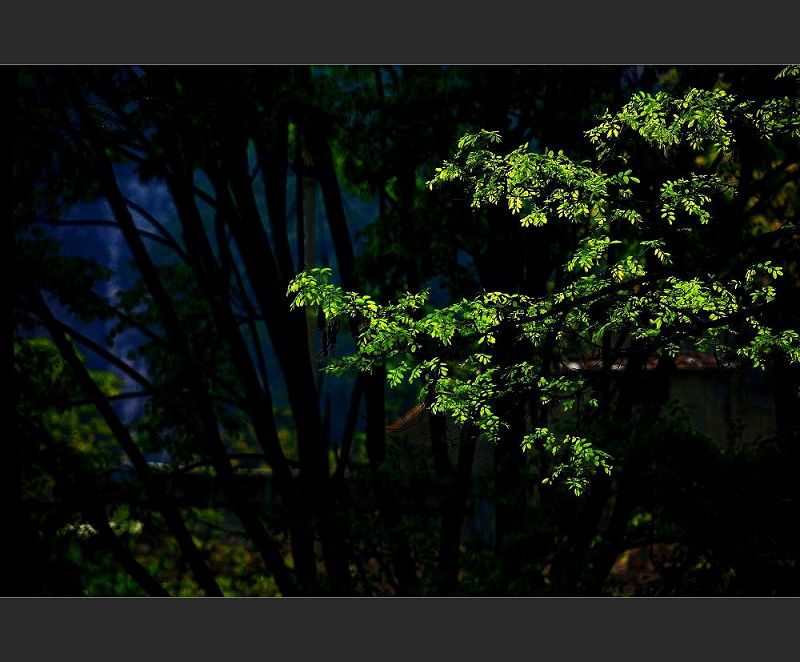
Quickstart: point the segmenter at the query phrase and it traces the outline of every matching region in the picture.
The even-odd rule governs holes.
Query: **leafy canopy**
[[[500,134],[491,130],[467,134],[460,140],[454,157],[437,169],[429,188],[455,183],[467,189],[473,208],[504,204],[531,233],[549,223],[571,223],[575,244],[550,282],[547,295],[535,297],[518,293],[488,292],[438,308],[429,304],[427,291],[404,294],[386,306],[363,294],[346,291],[330,282],[331,269],[319,268],[301,272],[289,285],[293,307],[317,308],[328,322],[348,318],[355,337],[355,353],[333,359],[324,369],[336,375],[369,370],[377,364],[386,365],[389,384],[395,387],[406,380],[419,386],[420,397],[431,413],[447,415],[488,439],[497,439],[504,425],[501,404],[510,400],[576,412],[567,431],[536,427],[522,439],[524,449],[539,449],[557,458],[545,483],[558,478],[579,495],[597,470],[611,473],[611,456],[594,447],[581,428],[583,418],[599,405],[589,380],[566,367],[572,357],[597,356],[605,338],[615,340],[618,359],[633,345],[651,355],[674,356],[686,346],[712,352],[718,357],[743,358],[762,368],[776,351],[800,362],[800,337],[795,329],[779,329],[770,324],[769,309],[776,296],[776,281],[784,276],[784,265],[762,257],[797,226],[785,218],[767,239],[747,227],[735,253],[702,257],[696,248],[700,239],[733,233],[741,209],[737,141],[741,135],[769,146],[776,140],[800,139],[800,100],[796,95],[759,101],[741,100],[726,91],[692,89],[680,97],[662,91],[636,94],[616,113],[606,112],[586,135],[597,151],[592,161],[574,162],[565,153],[523,144],[509,152],[499,152]],[[787,69],[781,75],[797,79],[797,71]]]

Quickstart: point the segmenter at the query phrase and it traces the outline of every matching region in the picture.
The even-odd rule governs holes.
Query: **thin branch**
[[[122,230],[117,222],[112,220],[92,219],[66,219],[44,218],[36,218],[37,223],[58,227],[105,227],[120,230]],[[142,237],[160,244],[176,252],[183,259],[185,255],[180,247],[171,243],[171,242],[160,235],[137,227],[137,230]]]
[[[193,190],[194,194],[210,206],[216,210],[220,205],[214,197],[196,185],[194,185]],[[112,147],[122,155],[139,164],[143,164],[145,160],[142,156],[133,152],[121,145],[117,144]]]
[[[60,330],[116,367],[146,389],[152,391],[156,388],[149,380],[114,354],[94,341],[92,339],[62,322],[53,318],[53,322]]]
[[[152,340],[156,343],[162,346],[168,345],[166,339],[162,337],[134,318],[106,301],[101,297],[98,298],[110,312],[124,322]]]
[[[140,205],[126,197],[123,198],[128,207],[144,218],[148,222],[166,239],[172,244],[185,256],[185,253],[179,243],[165,226],[150,212]]]

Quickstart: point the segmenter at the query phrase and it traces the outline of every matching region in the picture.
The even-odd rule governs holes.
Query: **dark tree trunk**
[[[467,514],[467,501],[471,483],[476,444],[476,438],[470,426],[466,426],[460,431],[457,463],[454,474],[445,484],[447,490],[440,504],[441,522],[441,534],[439,550],[438,571],[439,576],[438,593],[448,596],[457,590],[461,566],[461,538],[465,515]]]
[[[367,451],[370,470],[372,490],[377,497],[378,507],[392,547],[394,574],[394,583],[398,594],[404,595],[413,594],[417,584],[416,569],[409,547],[407,533],[404,529],[401,510],[393,489],[392,480],[385,467],[386,457],[386,420],[384,386],[386,377],[385,368],[375,367],[366,379]]]
[[[500,437],[496,444],[494,457],[495,507],[495,549],[502,554],[508,535],[519,531],[524,520],[527,494],[524,480],[525,476],[526,458],[522,446],[525,429],[524,408],[520,405],[512,408],[508,413],[509,427],[501,431]]]

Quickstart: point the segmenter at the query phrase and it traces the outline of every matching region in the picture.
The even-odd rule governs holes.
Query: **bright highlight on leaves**
[[[428,187],[458,184],[467,190],[472,208],[504,204],[531,233],[549,223],[571,223],[575,229],[575,246],[563,266],[559,284],[543,297],[491,291],[438,308],[428,305],[428,292],[406,293],[390,305],[382,305],[366,295],[345,291],[330,283],[331,269],[312,269],[299,274],[289,287],[293,307],[320,308],[328,318],[348,318],[355,333],[355,353],[333,359],[324,370],[339,375],[371,369],[376,363],[385,365],[390,386],[414,383],[430,412],[445,414],[492,440],[509,424],[500,417],[501,404],[510,400],[570,413],[573,431],[564,434],[542,426],[524,436],[523,448],[546,453],[555,463],[543,483],[559,482],[580,495],[598,472],[611,474],[613,459],[579,431],[585,416],[596,408],[597,400],[589,385],[568,367],[570,358],[595,351],[604,337],[625,337],[644,344],[653,355],[675,356],[682,346],[742,357],[763,368],[771,353],[779,352],[796,362],[800,361],[800,338],[796,331],[771,329],[765,315],[776,294],[775,281],[783,277],[783,267],[768,261],[751,261],[734,270],[715,271],[704,264],[682,264],[681,240],[697,228],[723,222],[712,211],[737,194],[734,168],[738,127],[766,141],[778,135],[800,138],[800,105],[795,97],[761,102],[742,101],[723,90],[692,90],[677,98],[665,92],[635,94],[618,113],[606,113],[586,135],[598,152],[593,162],[575,162],[562,151],[540,150],[522,145],[507,153],[497,153],[502,136],[491,130],[464,135],[453,158],[437,170]],[[634,143],[668,162],[677,153],[695,152],[696,169],[679,176],[660,180],[651,173],[638,172],[631,156]],[[525,346],[528,359],[508,361],[508,347]],[[545,348],[563,368],[557,375],[543,358]]]

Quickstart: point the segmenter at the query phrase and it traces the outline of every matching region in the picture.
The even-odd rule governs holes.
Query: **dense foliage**
[[[543,481],[562,476],[577,495],[585,488],[595,467],[610,473],[609,456],[580,434],[582,419],[598,407],[597,390],[580,377],[565,375],[562,368],[573,356],[600,356],[605,339],[613,348],[602,359],[613,364],[634,349],[647,355],[675,357],[682,348],[702,349],[725,361],[744,356],[757,368],[779,352],[800,363],[800,335],[795,328],[776,329],[770,321],[770,306],[776,298],[775,280],[784,275],[784,266],[764,257],[782,250],[798,231],[792,220],[783,220],[774,230],[742,237],[735,254],[701,256],[686,249],[701,226],[710,226],[700,237],[728,231],[730,215],[743,208],[738,178],[741,166],[735,150],[738,133],[760,141],[800,137],[800,98],[793,96],[756,102],[739,100],[722,89],[708,91],[693,89],[681,96],[639,92],[618,113],[608,113],[586,134],[598,152],[594,161],[575,162],[562,151],[533,149],[528,143],[502,155],[491,148],[502,140],[495,130],[469,134],[460,139],[455,158],[437,169],[430,188],[454,181],[466,184],[473,208],[504,203],[532,233],[549,222],[574,224],[573,248],[548,284],[549,293],[539,297],[493,291],[440,308],[426,308],[427,293],[407,294],[390,305],[379,305],[369,296],[346,292],[330,283],[331,269],[315,268],[296,277],[289,289],[294,305],[317,308],[330,325],[345,315],[357,333],[356,353],[331,362],[326,369],[335,374],[372,370],[376,363],[388,364],[388,382],[396,386],[406,377],[420,384],[420,396],[431,413],[448,415],[494,442],[507,422],[497,413],[496,403],[512,401],[581,412],[558,438],[548,427],[536,427],[521,440],[526,449],[539,446],[552,455],[566,454]],[[639,167],[633,155],[649,147],[661,162],[647,170]]]
[[[13,199],[14,431],[4,486],[13,502],[16,565],[6,593],[120,595],[513,594],[517,595],[797,593],[797,541],[798,269],[797,187],[800,174],[800,111],[796,68],[673,67],[379,67],[330,68],[22,68],[13,87]],[[774,435],[760,443],[719,445],[702,436],[668,399],[677,353],[697,349],[715,356],[719,383],[761,370],[775,390]],[[623,577],[620,570],[639,549],[667,549],[655,581]]]

